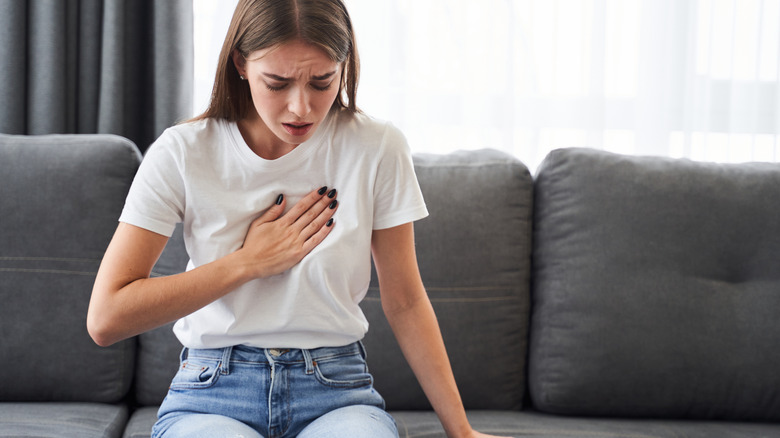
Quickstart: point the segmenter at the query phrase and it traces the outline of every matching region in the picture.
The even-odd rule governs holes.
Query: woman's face
[[[233,54],[233,60],[239,73],[245,77],[249,85],[254,106],[263,124],[277,139],[288,145],[297,146],[310,138],[328,113],[338,94],[341,75],[341,64],[330,59],[324,51],[313,45],[298,40],[253,52],[245,59],[235,50]],[[277,143],[274,138],[269,138],[270,142]]]

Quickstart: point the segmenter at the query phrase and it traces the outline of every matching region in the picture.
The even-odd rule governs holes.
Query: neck
[[[237,122],[238,128],[244,140],[252,151],[262,158],[269,160],[277,159],[285,155],[294,149],[295,145],[288,144],[283,142],[270,131],[267,126],[254,111],[253,114]]]

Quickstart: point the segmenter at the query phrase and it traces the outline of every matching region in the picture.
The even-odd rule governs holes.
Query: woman
[[[193,121],[168,129],[149,149],[129,193],[119,225],[99,269],[88,314],[88,329],[95,342],[105,346],[177,319],[173,330],[184,346],[180,368],[160,409],[153,436],[318,436],[398,436],[395,424],[372,385],[361,342],[368,325],[358,305],[369,285],[371,251],[378,271],[383,309],[410,364],[450,436],[483,436],[471,430],[458,394],[436,320],[421,281],[415,259],[412,222],[427,215],[404,138],[396,128],[358,113],[355,102],[359,63],[349,16],[341,0],[241,0],[236,8],[221,54],[211,102],[206,112]],[[177,222],[182,222],[190,263],[185,273],[163,278],[148,278]]]

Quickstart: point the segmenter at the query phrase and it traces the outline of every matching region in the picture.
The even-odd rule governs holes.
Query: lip
[[[297,136],[303,136],[309,133],[314,124],[312,123],[282,123],[284,128],[290,135]]]

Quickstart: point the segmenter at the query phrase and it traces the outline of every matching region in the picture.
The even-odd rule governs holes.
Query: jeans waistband
[[[313,373],[315,363],[336,359],[340,357],[359,354],[365,359],[367,354],[361,340],[348,345],[337,347],[325,347],[313,349],[297,349],[263,348],[240,345],[210,349],[196,349],[184,348],[181,353],[180,360],[183,361],[190,357],[194,357],[219,360],[221,369],[223,374],[229,374],[231,362],[253,363],[273,365],[278,364],[292,365],[304,363],[307,373]]]

